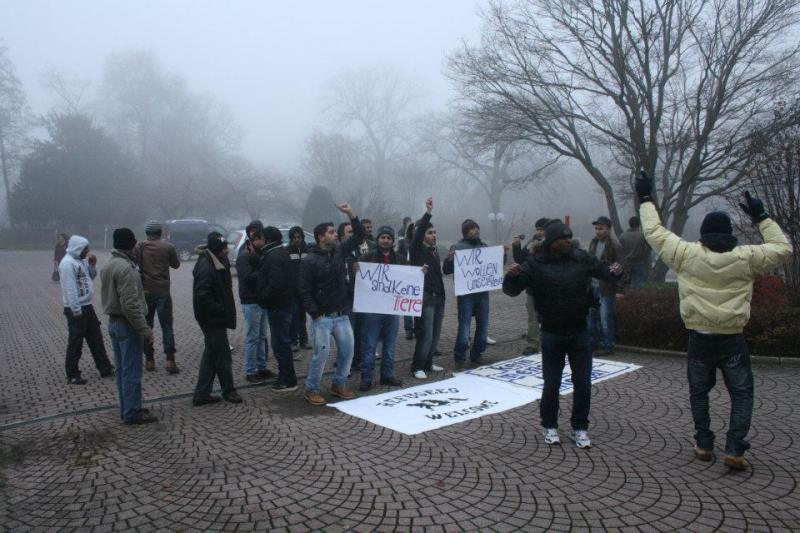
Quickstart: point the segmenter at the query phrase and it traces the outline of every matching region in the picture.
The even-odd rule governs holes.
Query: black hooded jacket
[[[294,288],[297,284],[292,268],[291,261],[288,251],[280,243],[276,242],[265,246],[258,252],[262,258],[258,272],[257,289],[258,303],[262,308],[271,309],[284,309],[291,305]]]
[[[236,326],[236,309],[233,295],[230,265],[227,258],[219,259],[206,249],[199,255],[193,271],[193,305],[195,318],[201,327],[223,327],[234,330]]]
[[[411,265],[422,266],[427,265],[428,269],[425,275],[423,299],[426,300],[432,297],[437,297],[445,300],[445,291],[441,263],[436,246],[428,246],[424,241],[424,236],[427,230],[432,226],[431,219],[431,214],[425,213],[415,226],[414,236],[411,242],[409,251]]]
[[[304,309],[315,319],[322,315],[332,313],[349,313],[352,303],[348,295],[346,264],[346,259],[364,238],[365,234],[360,222],[357,217],[350,220],[354,232],[346,241],[339,243],[331,250],[325,250],[318,246],[311,248],[306,256],[301,260],[299,290]]]
[[[521,266],[522,270],[517,276],[506,275],[503,282],[503,292],[514,297],[527,288],[532,288],[535,308],[543,331],[559,334],[571,334],[586,327],[586,319],[592,299],[588,290],[592,277],[609,282],[615,282],[620,278],[610,272],[608,264],[590,255],[586,251],[579,248],[573,248],[567,255],[559,255],[540,249],[533,252]]]

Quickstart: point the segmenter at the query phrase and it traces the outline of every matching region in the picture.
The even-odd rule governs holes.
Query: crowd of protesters
[[[559,392],[566,360],[570,366],[574,392],[570,422],[573,442],[580,448],[590,448],[589,421],[593,356],[613,354],[615,338],[615,303],[644,282],[654,252],[677,274],[682,317],[689,332],[688,375],[696,441],[695,454],[701,460],[712,460],[714,436],[710,429],[708,396],[720,368],[732,400],[724,463],[743,470],[753,401],[753,377],[742,329],[748,320],[753,275],[773,268],[791,252],[790,244],[758,200],[747,195],[743,208],[764,237],[763,245],[739,246],[727,213],[711,212],[703,219],[700,243],[687,243],[661,226],[648,177],[644,176],[635,183],[640,209],[618,241],[611,234],[613,221],[602,215],[592,223],[596,234],[585,250],[573,237],[572,229],[559,219],[538,218],[531,239],[518,234],[511,246],[513,260],[503,279],[503,291],[511,297],[526,292],[525,354],[541,353],[544,384],[540,406],[544,443],[560,444],[558,429]],[[357,397],[347,384],[352,372],[360,373],[360,393],[372,389],[379,346],[380,358],[377,381],[384,386],[402,386],[395,370],[395,347],[401,321],[398,315],[353,312],[355,275],[365,263],[418,266],[424,274],[421,316],[402,318],[406,339],[415,341],[410,375],[419,381],[445,369],[435,363],[445,310],[445,276],[453,273],[456,251],[486,247],[477,222],[467,218],[461,225],[462,237],[441,260],[433,222],[433,200],[429,198],[418,221],[406,216],[398,233],[390,226],[380,226],[374,235],[372,221],[360,218],[346,202],[335,207],[349,218],[337,227],[329,220],[313,227],[314,245],[306,246],[303,227],[292,227],[286,244],[279,229],[254,220],[246,228],[246,240],[234,262],[238,280],[238,294],[245,325],[244,366],[246,380],[256,385],[274,377],[273,390],[280,393],[299,388],[293,362],[311,349],[303,396],[312,405],[325,405],[321,384],[334,339],[336,346],[335,372],[328,393],[343,400]],[[181,265],[173,246],[161,238],[161,225],[152,221],[145,227],[146,241],[138,242],[130,228],[114,230],[112,258],[101,271],[103,308],[114,353],[114,367],[106,354],[99,321],[92,305],[97,261],[84,237],[59,234],[55,250],[53,279],[60,282],[69,335],[65,363],[67,381],[75,385],[86,384],[77,365],[85,338],[100,376],[117,378],[121,420],[130,425],[157,421],[142,405],[142,368],[156,370],[152,332],[156,315],[161,328],[166,372],[178,374],[169,273]],[[212,231],[201,248],[193,272],[193,309],[205,343],[193,397],[195,407],[220,402],[241,403],[232,372],[232,356],[227,331],[237,326],[228,244],[221,234]],[[456,296],[458,327],[453,354],[455,369],[484,364],[490,309],[489,291]],[[270,343],[278,367],[277,377],[266,367]],[[211,393],[218,380],[222,396]],[[311,317],[309,334],[305,316]]]

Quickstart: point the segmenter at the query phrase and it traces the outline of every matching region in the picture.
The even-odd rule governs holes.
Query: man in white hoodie
[[[89,254],[89,242],[86,238],[75,235],[70,238],[67,247],[67,253],[59,264],[59,271],[64,311],[68,324],[68,341],[65,366],[67,378],[70,384],[81,385],[87,383],[81,376],[79,365],[84,337],[88,345],[97,369],[102,377],[114,376],[114,371],[105,349],[99,320],[92,305],[92,301],[94,293],[93,280],[97,274],[96,267],[96,257]]]

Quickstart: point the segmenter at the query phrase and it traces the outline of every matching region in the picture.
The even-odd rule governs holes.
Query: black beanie
[[[474,220],[470,219],[463,220],[461,231],[462,231],[462,235],[465,239],[468,233],[468,232],[475,228],[479,229],[479,225]]]
[[[557,240],[563,238],[567,238],[571,239],[573,235],[569,227],[559,219],[552,219],[545,225],[545,237],[543,243],[544,248],[547,249]]]
[[[215,255],[219,255],[225,246],[225,242],[222,235],[218,232],[215,231],[208,234],[207,239],[207,249]]]
[[[720,211],[715,211],[707,214],[702,222],[700,230],[701,235],[710,234],[725,234],[732,235],[733,231],[731,220],[727,213]]]
[[[114,230],[113,235],[113,247],[118,250],[129,251],[135,247],[137,241],[132,230],[128,228],[119,228]]]
[[[376,238],[380,238],[379,237],[384,234],[388,234],[393,240],[395,238],[395,234],[394,229],[390,226],[386,225],[382,225],[379,229],[376,235]]]

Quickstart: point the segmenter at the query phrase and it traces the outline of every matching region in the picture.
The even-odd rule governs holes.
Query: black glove
[[[746,204],[739,203],[740,208],[750,217],[754,225],[755,225],[770,217],[760,199],[752,197],[748,191],[744,193]]]
[[[652,202],[652,181],[643,170],[641,173],[641,177],[635,180],[635,189],[638,197],[639,203]]]

